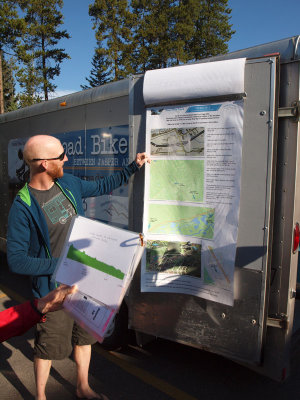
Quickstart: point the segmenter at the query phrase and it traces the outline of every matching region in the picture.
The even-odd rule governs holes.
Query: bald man
[[[63,167],[68,158],[60,141],[52,136],[39,135],[31,137],[26,143],[23,151],[24,159],[30,168],[30,180],[18,193],[12,205],[8,220],[7,251],[8,263],[12,272],[23,274],[31,276],[33,294],[36,298],[40,298],[48,294],[54,287],[51,277],[54,271],[63,246],[72,217],[76,215],[84,215],[82,199],[107,194],[118,187],[128,182],[129,178],[141,167],[150,160],[146,153],[137,153],[135,161],[120,171],[99,181],[86,181],[69,174],[64,174]],[[36,400],[46,400],[45,389],[51,366],[51,360],[58,360],[68,357],[73,349],[74,358],[77,368],[77,387],[76,392],[77,398],[94,399],[98,398],[107,399],[107,396],[96,394],[90,387],[88,381],[88,372],[91,354],[91,345],[96,341],[61,310],[49,314],[46,322],[37,324],[34,351],[34,367],[36,383]]]

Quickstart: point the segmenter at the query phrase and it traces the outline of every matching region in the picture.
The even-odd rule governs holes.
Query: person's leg
[[[45,390],[51,367],[51,360],[60,360],[69,356],[72,351],[72,332],[74,321],[66,315],[64,311],[61,310],[49,313],[48,312],[46,321],[36,325],[34,352],[34,368],[36,388],[36,400],[46,400]]]
[[[94,398],[102,398],[92,390],[89,385],[88,380],[88,375],[89,367],[91,356],[91,345],[85,345],[81,346],[75,345],[74,348],[74,358],[77,368],[77,388],[76,393],[78,397],[91,399]]]
[[[78,398],[94,399],[99,398],[97,399],[109,400],[105,395],[95,393],[91,388],[88,381],[88,376],[89,368],[91,357],[91,345],[96,343],[96,339],[88,333],[75,322],[73,329],[73,352],[74,358],[77,368],[77,385],[76,394]]]
[[[40,359],[40,358],[35,357],[34,360],[34,368],[36,387],[36,400],[46,400],[45,390],[47,381],[49,376],[51,365],[51,360]]]

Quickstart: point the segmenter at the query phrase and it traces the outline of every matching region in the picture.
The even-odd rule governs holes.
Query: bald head
[[[55,157],[62,153],[63,149],[61,142],[56,138],[52,136],[44,135],[37,135],[28,139],[24,147],[23,156],[27,164],[30,164],[30,161],[34,159],[47,159]]]

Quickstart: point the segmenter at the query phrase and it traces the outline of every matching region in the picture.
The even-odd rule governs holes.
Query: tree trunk
[[[2,61],[2,52],[0,49],[0,114],[3,114],[4,112],[4,99],[3,82],[3,78]]]

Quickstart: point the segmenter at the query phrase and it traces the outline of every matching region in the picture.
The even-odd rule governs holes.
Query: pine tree
[[[228,50],[228,43],[234,33],[230,24],[230,14],[232,10],[228,6],[228,0],[195,0],[199,5],[199,11],[195,13],[194,24],[194,32],[191,39],[188,41],[187,46],[190,56],[188,57],[192,60],[199,60],[208,57],[226,53]],[[194,0],[190,0],[193,4]],[[194,4],[194,9],[197,9]]]
[[[5,68],[5,63],[3,53],[11,50],[17,43],[17,39],[22,33],[24,26],[24,20],[18,16],[17,8],[18,2],[17,0],[6,0],[0,2],[0,114],[4,112],[4,105],[3,86],[6,84],[3,81],[3,68]]]
[[[228,52],[228,42],[234,33],[230,24],[230,16],[231,10],[228,6],[228,0],[125,0],[95,0],[88,10],[93,19],[98,45],[94,58],[90,84],[101,84],[108,81],[122,78],[131,73],[142,73],[149,69],[165,68],[171,66],[199,60],[203,58]],[[93,80],[97,75],[101,76],[105,73],[104,79]]]
[[[194,58],[189,49],[188,44],[190,40],[191,40],[195,33],[195,16],[198,16],[201,12],[201,1],[197,0],[179,0],[174,7],[174,17],[175,21],[171,35],[172,45],[172,58],[170,61],[170,65],[176,65],[186,63]]]
[[[68,54],[63,49],[55,47],[61,39],[70,37],[66,30],[58,30],[58,28],[63,22],[63,16],[59,9],[63,6],[63,0],[22,0],[22,7],[25,13],[25,21],[27,25],[27,29],[26,33],[23,37],[23,42],[18,51],[19,59],[23,62],[25,66],[19,76],[20,85],[26,89],[25,94],[31,93],[33,86],[38,87],[38,92],[35,93],[35,97],[39,98],[42,92],[45,100],[48,100],[49,93],[55,91],[56,85],[51,82],[54,78],[60,74],[60,65],[64,59],[70,58]],[[36,80],[34,83],[32,74],[36,74]]]
[[[24,23],[23,19],[19,18],[17,9],[18,1],[16,0],[2,0],[0,3],[0,46],[1,50],[5,49],[6,47],[11,48],[15,43],[16,38],[21,34]]]
[[[132,16],[129,9],[127,0],[95,0],[93,4],[89,6],[89,13],[94,23],[93,27],[96,31],[97,46],[94,58],[95,64],[102,61],[103,65],[103,70],[100,74],[105,82],[114,81],[121,79],[133,72],[130,61],[130,51],[129,47],[132,42],[131,36]]]
[[[15,110],[18,108],[17,100],[15,94],[15,82],[13,74],[16,68],[15,61],[12,57],[8,60],[7,61],[4,57],[2,61],[3,70],[2,68],[3,76],[3,83],[4,105],[4,112],[7,112]]]
[[[40,88],[43,82],[42,76],[37,70],[35,66],[35,54],[28,52],[23,54],[23,60],[22,67],[20,67],[16,73],[17,79],[22,90],[18,95],[18,99],[19,107],[26,107],[42,101]]]
[[[146,0],[131,0],[133,13],[136,17],[135,21],[134,38],[134,64],[136,72],[144,72],[148,69],[163,68],[169,66],[169,60],[172,55],[173,46],[172,39],[172,33],[175,22],[175,15],[174,11],[176,2],[171,0],[154,0],[150,2]]]
[[[150,2],[146,0],[132,0],[132,8],[136,17],[136,28],[134,32],[135,49],[134,58],[135,71],[143,72],[149,69],[162,68],[198,60],[202,58],[227,52],[229,48],[227,44],[234,32],[229,24],[231,9],[227,7],[228,0],[155,0]]]
[[[91,71],[90,76],[89,78],[86,77],[87,82],[88,80],[89,85],[81,85],[81,89],[86,89],[102,85],[108,82],[110,78],[109,67],[107,58],[105,55],[105,50],[103,49],[98,45],[95,50],[95,53],[93,57],[92,64],[93,67]]]

